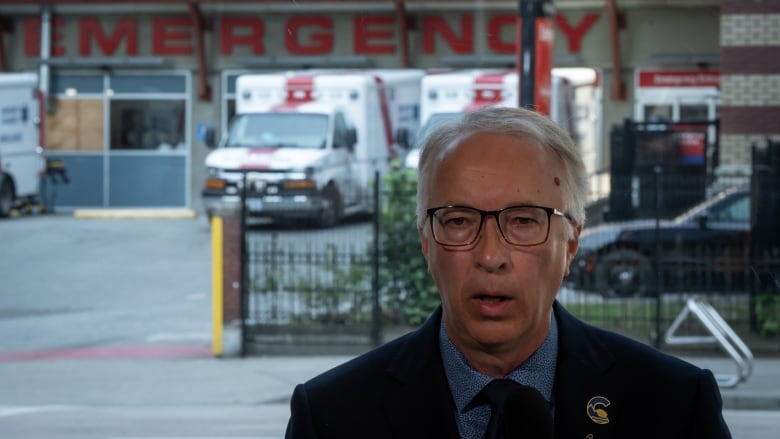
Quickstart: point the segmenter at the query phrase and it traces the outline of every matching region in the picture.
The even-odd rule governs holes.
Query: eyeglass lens
[[[434,221],[432,221],[434,238],[439,243],[445,245],[467,245],[473,243],[477,238],[484,222],[484,217],[493,215],[497,217],[499,229],[507,242],[516,245],[534,245],[543,243],[547,237],[550,215],[544,208],[532,206],[510,207],[498,212],[487,212],[472,208],[464,207],[445,207],[437,210],[433,213]]]

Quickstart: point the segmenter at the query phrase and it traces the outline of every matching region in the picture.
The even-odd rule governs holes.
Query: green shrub
[[[761,335],[768,336],[772,336],[780,334],[780,295],[776,294],[764,293],[757,295],[755,305],[755,312],[758,325],[758,329]]]
[[[427,270],[427,264],[421,252],[420,242],[416,224],[416,196],[417,174],[416,169],[403,169],[396,167],[385,175],[384,180],[380,222],[380,274],[379,278],[385,318],[392,321],[389,323],[416,325],[421,324],[439,303],[439,294]]]

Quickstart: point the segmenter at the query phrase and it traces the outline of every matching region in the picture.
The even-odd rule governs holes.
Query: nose
[[[496,272],[506,267],[508,262],[508,246],[503,237],[499,228],[496,216],[489,216],[485,218],[481,233],[475,248],[474,248],[476,263],[479,267],[489,272]]]

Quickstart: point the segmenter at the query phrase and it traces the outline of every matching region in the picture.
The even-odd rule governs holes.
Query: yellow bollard
[[[214,215],[211,220],[212,252],[212,323],[213,327],[212,336],[212,352],[214,356],[221,356],[223,352],[222,339],[223,323],[223,222],[221,217]]]

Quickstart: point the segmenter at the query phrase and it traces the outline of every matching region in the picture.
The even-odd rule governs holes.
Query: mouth
[[[472,296],[472,304],[477,313],[483,317],[491,319],[504,318],[511,312],[513,300],[515,300],[510,296],[496,292],[481,292]]]
[[[478,294],[473,298],[479,301],[491,303],[498,303],[508,301],[512,299],[507,296],[502,295],[490,294]]]
[[[480,291],[471,297],[472,302],[471,302],[478,314],[488,318],[495,318],[504,317],[511,311],[514,298],[510,295],[496,291]]]

